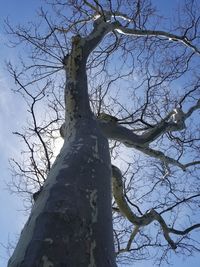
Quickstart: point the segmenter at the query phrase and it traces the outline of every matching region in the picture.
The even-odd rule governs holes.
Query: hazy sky
[[[11,92],[11,89],[14,85],[6,70],[4,61],[9,59],[15,62],[17,55],[16,51],[7,47],[6,45],[8,36],[6,36],[3,26],[3,21],[7,16],[13,24],[22,23],[27,23],[27,21],[35,16],[35,9],[40,6],[43,0],[0,0],[0,79],[0,147],[1,151],[0,156],[0,167],[1,171],[0,184],[0,188],[1,192],[0,197],[0,267],[5,267],[7,262],[8,257],[5,247],[9,240],[12,241],[16,240],[18,234],[19,234],[25,220],[22,200],[17,197],[13,194],[11,195],[7,189],[6,183],[10,183],[11,175],[9,171],[8,158],[16,158],[20,152],[20,142],[16,137],[12,135],[12,131],[19,130],[22,125],[23,125],[25,120],[26,108],[21,100],[16,95]],[[193,258],[182,259],[173,255],[171,262],[177,267],[190,267],[188,266],[199,267],[200,255]],[[175,0],[154,0],[153,2],[160,4],[161,11],[169,14],[174,5]],[[146,264],[141,264],[137,263],[135,266],[140,267],[145,266],[152,267],[151,263],[147,262]]]

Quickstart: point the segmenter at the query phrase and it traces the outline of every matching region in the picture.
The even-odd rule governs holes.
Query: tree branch
[[[196,53],[200,55],[200,51],[196,46],[192,44],[186,36],[181,36],[173,34],[168,32],[157,30],[142,30],[132,29],[124,27],[118,23],[117,24],[113,24],[114,28],[113,30],[116,30],[118,33],[126,35],[139,36],[146,36],[159,37],[166,38],[171,41],[177,41],[182,43],[189,48],[190,48]]]
[[[184,230],[177,230],[173,228],[169,228],[166,223],[162,216],[154,209],[152,209],[148,212],[141,216],[140,217],[133,213],[128,204],[124,196],[123,188],[122,175],[121,171],[116,166],[112,165],[112,185],[113,195],[120,211],[123,215],[125,217],[132,223],[136,226],[132,233],[130,238],[129,239],[126,250],[130,249],[131,244],[132,242],[139,230],[139,228],[150,224],[154,221],[157,221],[160,225],[163,231],[164,238],[165,238],[168,243],[171,247],[171,248],[175,250],[177,248],[177,244],[172,240],[169,234],[172,233],[178,235],[185,235],[189,233],[191,231],[195,229],[200,228],[200,224],[196,224]]]
[[[179,108],[177,108],[172,111],[160,122],[151,129],[141,135],[137,135],[131,130],[123,126],[118,124],[118,119],[108,114],[103,114],[103,116],[100,115],[98,118],[99,125],[107,138],[119,141],[128,147],[132,147],[142,152],[147,155],[161,160],[167,164],[171,164],[177,166],[185,171],[189,167],[195,165],[200,164],[200,161],[197,161],[184,164],[181,163],[177,160],[166,155],[161,151],[156,150],[149,147],[150,142],[151,143],[164,133],[168,131],[179,131],[185,128],[185,120],[190,116],[191,116],[194,111],[200,108],[200,100],[192,107],[191,107],[187,113],[185,113]]]
[[[172,239],[170,238],[169,234],[169,230],[163,218],[156,211],[152,209],[150,212],[146,213],[140,217],[134,214],[127,203],[123,193],[122,173],[121,172],[116,166],[112,165],[112,183],[113,195],[121,213],[131,222],[135,225],[136,225],[136,228],[130,241],[128,245],[130,247],[132,241],[139,229],[139,227],[145,226],[150,224],[155,220],[159,222],[162,228],[164,236],[166,240],[172,248],[172,249],[176,249],[176,246]]]

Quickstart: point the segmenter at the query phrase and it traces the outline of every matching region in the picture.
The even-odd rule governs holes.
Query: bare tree
[[[200,159],[199,113],[200,105],[199,61],[200,49],[198,45],[200,40],[198,3],[194,1],[187,1],[182,5],[173,21],[165,23],[149,0],[131,1],[127,0],[105,1],[70,0],[70,1],[55,0],[47,6],[47,11],[40,10],[40,21],[27,27],[20,26],[13,28],[7,21],[7,30],[14,38],[13,45],[27,45],[27,59],[23,54],[20,71],[9,62],[8,68],[18,87],[15,91],[23,96],[29,108],[30,119],[24,132],[15,132],[25,143],[23,162],[12,159],[13,173],[12,187],[19,192],[33,197],[33,207],[8,266],[116,266],[116,254],[118,262],[130,262],[143,259],[154,258],[157,264],[167,261],[171,251],[188,256],[200,251],[197,235],[200,226],[198,214],[200,191],[199,183]],[[55,161],[55,144],[59,131],[65,141]]]

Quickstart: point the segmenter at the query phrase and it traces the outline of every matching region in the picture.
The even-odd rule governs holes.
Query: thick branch
[[[167,131],[179,131],[185,128],[185,121],[195,110],[199,109],[200,105],[200,99],[195,106],[190,108],[188,112],[184,113],[180,108],[177,108],[172,111],[160,122],[151,129],[141,135],[137,135],[131,130],[123,126],[118,124],[118,119],[105,113],[104,116],[99,116],[98,119],[99,124],[103,132],[107,138],[119,141],[128,147],[132,147],[150,156],[161,160],[167,164],[171,164],[179,167],[185,171],[189,167],[193,165],[199,164],[199,161],[192,162],[185,164],[180,163],[179,161],[164,154],[163,152],[150,148],[149,145],[152,142]]]
[[[162,152],[148,147],[148,143],[146,146],[145,141],[141,136],[135,134],[130,130],[116,123],[99,121],[99,124],[103,132],[107,138],[119,141],[125,145],[125,146],[134,148],[144,153],[145,154],[158,159],[166,163],[167,164],[171,164],[177,166],[183,170],[185,171],[185,169],[191,165],[191,163],[186,164],[182,164],[177,160],[168,156],[167,156]],[[193,163],[192,164],[192,165],[198,164],[198,160],[197,162]]]
[[[121,213],[132,223],[137,226],[134,232],[133,231],[133,236],[129,241],[128,247],[129,246],[130,247],[133,239],[137,233],[139,229],[139,227],[142,227],[151,223],[155,220],[159,222],[162,228],[164,236],[166,240],[173,249],[176,249],[176,246],[172,239],[170,238],[169,234],[169,230],[163,218],[156,211],[152,209],[150,212],[146,213],[140,217],[134,214],[130,208],[124,196],[123,189],[122,176],[121,172],[116,166],[112,166],[112,183],[113,195]]]
[[[161,37],[166,38],[171,41],[177,41],[182,43],[186,46],[190,48],[196,53],[200,55],[200,50],[194,45],[190,42],[186,36],[179,36],[168,32],[156,30],[142,30],[132,29],[124,27],[123,26],[118,24],[118,25],[115,26],[115,30],[120,33],[123,34],[127,35],[140,36],[148,36]]]
[[[112,165],[112,189],[114,198],[118,206],[121,213],[131,222],[135,225],[141,225],[142,227],[143,223],[145,225],[150,223],[148,219],[145,223],[145,221],[142,222],[142,217],[139,217],[134,214],[130,208],[124,196],[122,179],[122,175],[121,172],[116,166]]]
[[[138,232],[140,227],[146,226],[154,221],[157,221],[160,225],[163,231],[163,233],[164,237],[173,250],[177,248],[177,245],[175,243],[171,238],[169,234],[172,233],[178,235],[185,235],[189,233],[191,231],[195,229],[200,228],[200,224],[196,224],[184,230],[177,230],[173,228],[169,228],[161,215],[153,209],[141,216],[140,217],[133,213],[126,200],[124,196],[123,188],[122,175],[121,171],[115,166],[112,165],[112,183],[113,195],[120,211],[123,215],[125,217],[132,223],[136,226],[129,240],[127,245],[127,249],[129,249],[134,238]]]
[[[164,133],[168,131],[179,131],[184,129],[185,127],[185,123],[186,119],[190,117],[193,113],[195,111],[200,108],[200,100],[198,100],[196,104],[189,109],[188,112],[184,113],[180,108],[177,108],[173,110],[160,122],[151,129],[146,132],[143,133],[141,137],[145,143],[146,144],[147,144],[155,140]]]
[[[196,104],[197,105],[192,106],[185,115],[185,119],[186,119],[192,115],[192,113],[198,109],[200,109],[200,99],[199,99]]]
[[[94,21],[94,26],[93,30],[85,39],[84,51],[85,55],[89,56],[89,55],[98,45],[103,39],[105,35],[112,31],[112,25],[106,21],[104,16],[100,16],[99,18]],[[107,18],[109,21],[110,15],[109,18]]]

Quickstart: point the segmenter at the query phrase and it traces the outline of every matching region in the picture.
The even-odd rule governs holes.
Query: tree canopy
[[[66,117],[70,114],[67,110],[65,85],[67,80],[79,78],[73,74],[77,67],[77,61],[85,62],[87,75],[89,104],[95,119],[104,135],[108,138],[112,165],[112,206],[115,250],[118,262],[129,263],[139,260],[154,259],[159,266],[168,261],[173,251],[177,254],[192,255],[200,250],[199,235],[200,219],[198,213],[200,202],[200,187],[199,183],[200,165],[200,122],[199,118],[200,100],[199,60],[200,52],[200,18],[198,1],[181,1],[174,11],[174,15],[169,18],[160,16],[153,1],[145,0],[132,1],[126,0],[101,1],[73,0],[67,1],[53,0],[47,2],[39,11],[39,20],[26,25],[13,27],[9,21],[6,22],[7,31],[11,36],[11,41],[14,47],[18,45],[22,47],[19,66],[13,66],[12,62],[7,63],[8,69],[17,86],[14,90],[22,96],[27,104],[29,117],[23,130],[14,133],[24,141],[22,161],[11,160],[13,175],[10,189],[22,194],[32,205],[48,174],[58,152],[56,147],[66,135]],[[82,105],[86,105],[88,95],[84,95],[84,100]]]

